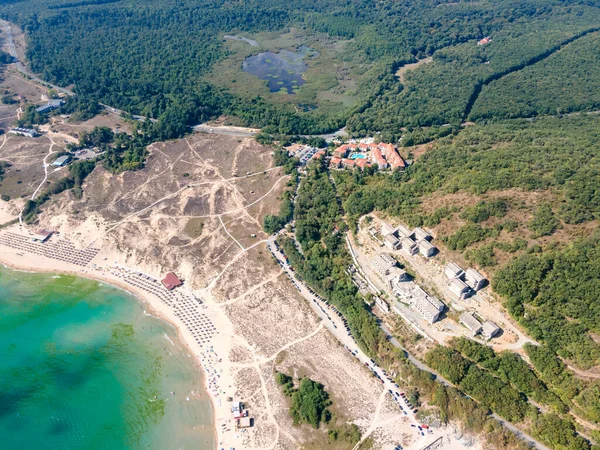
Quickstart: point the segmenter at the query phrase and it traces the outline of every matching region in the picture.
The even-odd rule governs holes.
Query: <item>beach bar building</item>
[[[172,272],[169,272],[162,281],[162,283],[168,290],[172,290],[182,285],[183,283],[177,276],[177,275]]]
[[[53,233],[54,232],[50,230],[40,229],[35,232],[33,236],[33,240],[42,243],[46,242],[52,235]]]

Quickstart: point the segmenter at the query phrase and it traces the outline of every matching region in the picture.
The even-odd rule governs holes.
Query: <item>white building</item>
[[[412,307],[416,310],[430,323],[436,322],[444,309],[444,304],[436,298],[428,295],[423,291],[414,294],[411,300]]]
[[[438,249],[428,241],[424,239],[418,242],[417,247],[418,245],[418,250],[422,255],[426,257],[430,257],[434,255]]]
[[[389,272],[387,278],[388,284],[393,292],[396,285],[408,281],[408,277],[405,271],[397,267],[392,267]]]
[[[11,134],[30,137],[36,137],[40,134],[35,130],[26,128],[17,127],[10,130],[9,129],[9,134]]]
[[[405,226],[401,224],[399,224],[395,231],[398,235],[400,237],[405,237],[410,238],[410,237],[412,234],[411,230]]]
[[[482,325],[482,332],[481,330],[482,335],[486,340],[490,340],[491,339],[498,334],[501,330],[495,323],[489,320],[486,320]]]
[[[392,257],[385,253],[380,253],[374,257],[371,262],[371,266],[383,277],[387,276],[390,272],[390,269],[396,265],[396,261]]]
[[[482,328],[481,324],[474,316],[467,312],[464,312],[459,319],[460,323],[464,325],[468,329],[470,330],[473,336],[481,332]]]
[[[461,278],[464,273],[463,269],[457,264],[453,262],[451,263],[450,263],[445,267],[444,272],[447,278],[451,280],[451,279],[456,278]]]
[[[385,222],[382,222],[381,227],[381,234],[382,236],[386,236],[390,234],[393,234],[395,230],[391,225]]]
[[[388,248],[392,250],[396,250],[400,248],[400,241],[392,234],[386,234],[384,238],[384,245]]]
[[[481,274],[475,270],[469,267],[465,273],[465,281],[473,290],[477,291],[481,289],[486,285],[487,279]]]
[[[401,247],[409,252],[409,254],[413,255],[419,252],[418,246],[417,245],[415,241],[408,237],[405,237],[401,239]]]
[[[461,299],[465,299],[469,295],[470,289],[463,281],[458,278],[455,278],[450,281],[449,288],[451,292]]]
[[[431,235],[421,228],[419,227],[418,227],[414,229],[412,233],[414,236],[415,241],[419,242],[419,241],[423,240],[427,240],[427,241],[431,240]]]

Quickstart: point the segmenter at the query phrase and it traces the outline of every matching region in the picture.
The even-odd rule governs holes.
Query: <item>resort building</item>
[[[392,170],[397,169],[402,170],[406,168],[406,163],[402,157],[398,153],[392,144],[382,144],[381,147],[386,159]]]
[[[392,250],[396,250],[400,248],[400,242],[393,234],[389,234],[384,237],[384,245],[390,249]]]
[[[389,143],[380,143],[376,144],[371,142],[356,143],[351,141],[350,143],[340,145],[333,153],[333,156],[340,159],[347,158],[355,160],[354,167],[358,167],[362,169],[369,167],[373,164],[377,164],[379,170],[385,170],[389,168],[396,169],[404,169],[407,165],[406,161],[400,155],[393,144]]]
[[[484,276],[472,268],[468,268],[465,273],[465,281],[473,290],[477,291],[486,286],[487,280]]]
[[[434,297],[428,295],[423,291],[421,290],[412,297],[411,306],[416,310],[430,323],[436,322],[443,311],[445,306],[441,301]]]
[[[341,159],[346,157],[348,154],[349,150],[349,146],[346,144],[344,144],[336,149],[333,153],[333,156]]]
[[[381,227],[381,234],[382,236],[386,236],[389,234],[393,234],[395,233],[395,229],[389,224],[385,222],[382,222]]]
[[[473,336],[474,336],[481,332],[482,328],[481,324],[471,313],[465,312],[461,314],[459,319],[460,323],[464,325],[468,329],[469,329]]]
[[[371,162],[366,159],[357,159],[356,162],[356,167],[358,167],[362,170],[363,170],[368,167],[371,167]]]
[[[415,241],[420,242],[418,241],[425,240],[430,241],[431,239],[431,235],[421,228],[417,227],[412,231],[412,235],[414,235],[414,237]]]
[[[390,269],[396,265],[396,261],[392,257],[385,253],[380,253],[374,257],[371,262],[371,266],[382,276],[386,276],[390,273]]]
[[[345,168],[350,168],[354,167],[355,163],[356,162],[352,159],[343,158],[341,162],[342,162],[342,166]]]
[[[482,325],[482,329],[481,333],[483,337],[487,340],[489,340],[496,336],[501,330],[495,323],[489,320],[486,320]]]
[[[173,272],[169,272],[162,281],[162,283],[165,287],[168,290],[172,290],[182,285],[183,283]]]
[[[341,167],[342,159],[338,157],[334,156],[335,157],[331,158],[329,166],[331,167],[329,168],[333,168],[337,169]]]
[[[448,279],[459,278],[461,278],[464,273],[463,269],[457,264],[453,262],[447,265],[444,270],[444,273]]]
[[[430,242],[426,240],[422,240],[418,242],[417,247],[418,245],[418,250],[423,256],[428,257],[435,255],[437,248],[430,243]]]
[[[409,237],[405,237],[401,239],[401,248],[404,249],[409,252],[410,255],[414,255],[419,252],[419,249],[416,242]]]
[[[372,161],[377,164],[380,170],[384,170],[388,168],[388,164],[386,160],[384,159],[382,154],[380,150],[377,148],[373,148],[371,152]]]
[[[468,297],[470,290],[468,286],[459,278],[453,278],[450,282],[449,287],[450,291],[454,294],[461,299],[464,299]]]
[[[411,230],[407,227],[405,225],[399,224],[395,231],[398,235],[400,237],[406,237],[410,238],[412,234]]]

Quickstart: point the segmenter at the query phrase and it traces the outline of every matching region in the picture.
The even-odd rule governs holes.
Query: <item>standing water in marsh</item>
[[[138,448],[159,449],[166,448],[212,450],[214,446],[211,404],[203,388],[202,375],[193,358],[179,342],[174,329],[167,323],[145,313],[143,305],[130,295],[115,288],[75,277],[15,272],[0,267],[0,433],[3,449],[102,449],[113,450]]]
[[[288,50],[283,50],[278,53],[270,52],[264,52],[247,58],[243,63],[242,67],[243,71],[268,81],[270,91],[294,94],[305,81],[302,76],[308,67],[304,60],[307,58],[313,58],[319,55],[317,51],[305,46],[300,46],[296,52],[292,52]]]

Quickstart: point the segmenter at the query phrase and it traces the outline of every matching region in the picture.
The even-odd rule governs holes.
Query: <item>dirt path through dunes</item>
[[[224,222],[223,221],[221,216],[219,214],[219,220],[226,234],[243,250],[245,250],[245,249],[241,243],[232,235],[231,234],[227,229]]]
[[[198,186],[210,184],[215,184],[210,182],[205,182],[201,183],[196,183],[185,186],[176,191],[161,198],[149,205],[141,209],[130,214],[120,221],[115,223],[104,231],[105,232],[98,236],[87,245],[90,246],[121,225],[127,222],[131,219],[161,203],[178,195],[187,189]],[[261,197],[250,204],[233,209],[219,214],[200,216],[179,216],[177,217],[200,218],[213,218],[231,214],[242,211],[244,211],[262,200],[274,191],[281,180],[288,177],[288,174],[278,178],[271,189]],[[257,221],[251,215],[252,221]]]
[[[268,279],[264,280],[260,283],[255,285],[254,286],[237,297],[229,300],[225,302],[219,303],[219,305],[225,306],[234,304],[241,300],[245,298],[249,295],[258,290],[267,284],[274,282],[278,278],[286,272],[282,269],[277,274]]]
[[[379,419],[383,406],[385,402],[385,398],[387,394],[387,390],[383,390],[378,400],[377,407],[370,426],[363,434],[360,440],[353,448],[353,450],[357,450],[365,439],[367,439],[375,430],[375,429],[379,427]]]
[[[46,182],[48,177],[48,171],[49,165],[47,162],[48,159],[52,154],[57,153],[52,149],[56,144],[50,136],[49,138],[51,142],[47,155],[43,158],[44,173],[44,177],[43,179],[34,192],[31,197],[31,200],[35,200],[38,193],[42,187]],[[24,207],[19,214],[19,223],[23,226],[22,217]]]

